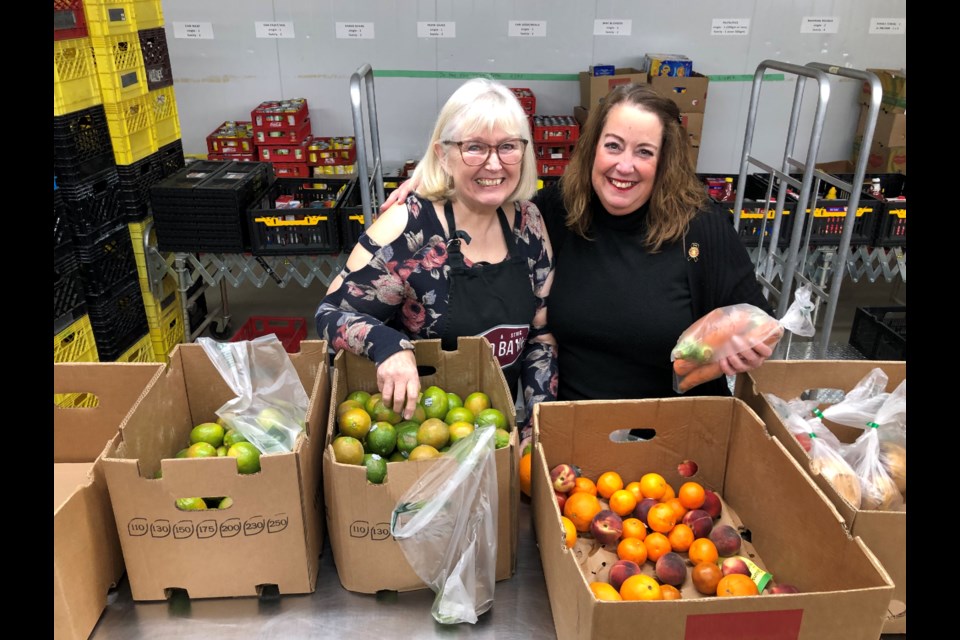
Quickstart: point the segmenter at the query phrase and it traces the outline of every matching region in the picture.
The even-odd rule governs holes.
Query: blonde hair
[[[425,153],[413,176],[420,179],[418,193],[429,200],[457,200],[457,185],[453,184],[450,176],[443,168],[441,160],[434,150],[436,144],[446,140],[461,140],[475,134],[489,132],[496,128],[502,129],[511,135],[528,140],[524,153],[518,185],[508,198],[508,202],[529,199],[535,193],[537,183],[536,164],[528,119],[513,92],[500,83],[484,78],[474,78],[466,82],[452,94],[441,110]],[[455,146],[443,144],[446,154],[459,152]],[[458,154],[456,160],[461,161]]]
[[[633,106],[657,116],[662,125],[663,133],[654,183],[649,202],[648,224],[645,244],[651,252],[658,252],[663,244],[681,240],[691,220],[706,202],[705,191],[697,177],[688,152],[687,134],[681,126],[679,109],[673,101],[658,94],[647,85],[629,84],[616,87],[598,107],[591,109],[567,168],[560,181],[566,213],[566,226],[586,239],[592,220],[590,202],[594,193],[591,174],[597,147],[609,114],[613,108],[622,105]]]

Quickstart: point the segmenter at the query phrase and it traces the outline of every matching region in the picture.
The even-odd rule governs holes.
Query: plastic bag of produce
[[[391,519],[391,532],[414,571],[436,594],[431,611],[434,619],[443,624],[476,623],[480,615],[489,610],[493,603],[496,570],[498,497],[495,456],[495,428],[477,428],[472,434],[455,443],[448,452],[435,460],[428,470],[399,500]]]
[[[251,340],[222,343],[203,337],[196,339],[236,397],[222,405],[215,413],[225,422],[227,427],[236,429],[263,453],[278,453],[292,451],[296,438],[303,430],[309,400],[298,375],[283,345],[273,333]]]

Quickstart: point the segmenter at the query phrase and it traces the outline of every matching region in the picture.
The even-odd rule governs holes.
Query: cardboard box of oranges
[[[874,639],[879,636],[893,585],[888,574],[863,541],[845,532],[839,513],[778,441],[770,436],[754,412],[735,398],[681,398],[656,400],[563,402],[539,404],[535,410],[532,482],[534,520],[553,618],[559,639],[633,637],[641,630],[663,639],[704,640],[722,638]],[[586,478],[596,479],[609,470],[618,473],[625,482],[655,471],[674,489],[692,480],[716,492],[736,515],[749,556],[778,582],[795,585],[800,593],[754,595],[739,597],[702,596],[666,601],[604,601],[594,595],[575,549],[568,548],[550,470],[562,463],[578,466]],[[643,439],[622,437],[635,428]],[[688,460],[697,463],[697,472],[689,475]],[[650,576],[652,566],[648,561],[642,575]]]
[[[349,591],[372,593],[382,590],[407,591],[428,588],[410,566],[390,531],[391,515],[399,500],[435,460],[427,459],[388,463],[385,477],[379,485],[369,482],[364,465],[337,462],[333,444],[338,433],[337,408],[354,390],[377,394],[376,367],[369,359],[342,350],[334,360],[331,402],[323,461],[323,483],[327,515],[327,528],[340,582]],[[487,394],[492,407],[501,410],[507,419],[511,444],[495,450],[498,486],[498,538],[496,580],[509,579],[515,571],[518,536],[519,489],[516,418],[512,397],[489,342],[482,338],[459,338],[456,351],[442,351],[439,340],[415,341],[415,355],[421,374],[421,390],[435,386],[464,398],[477,391]]]
[[[261,455],[259,473],[240,474],[236,457],[175,458],[196,425],[216,420],[216,410],[235,396],[200,344],[178,344],[163,373],[153,380],[101,454],[133,600],[164,600],[176,589],[184,589],[190,598],[255,596],[272,587],[281,594],[311,593],[316,587],[323,540],[323,503],[320,485],[320,463],[330,392],[326,341],[301,341],[300,352],[288,355],[309,398],[304,428],[290,452]],[[197,496],[231,498],[231,505],[201,510],[182,510],[176,501]]]

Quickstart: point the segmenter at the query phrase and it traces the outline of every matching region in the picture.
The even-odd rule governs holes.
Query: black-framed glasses
[[[515,138],[493,145],[477,141],[463,141],[443,140],[444,144],[453,144],[458,146],[461,156],[465,164],[469,166],[480,166],[486,163],[492,151],[495,150],[501,163],[505,165],[514,165],[521,162],[528,140],[520,138]]]

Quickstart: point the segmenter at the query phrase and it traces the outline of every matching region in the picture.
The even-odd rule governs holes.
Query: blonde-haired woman
[[[419,189],[383,213],[364,233],[318,308],[316,319],[318,334],[334,348],[368,356],[377,366],[378,385],[385,404],[409,419],[415,411],[420,385],[411,339],[440,338],[445,349],[454,349],[459,336],[484,336],[490,341],[516,399],[520,385],[528,416],[534,403],[556,398],[556,358],[552,339],[546,327],[546,303],[553,276],[552,252],[540,211],[528,200],[535,191],[537,178],[528,120],[512,92],[501,84],[485,79],[472,79],[460,87],[442,108],[426,151],[418,167]]]

